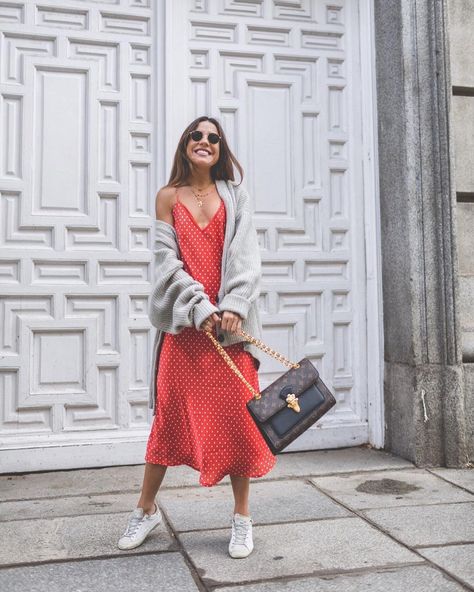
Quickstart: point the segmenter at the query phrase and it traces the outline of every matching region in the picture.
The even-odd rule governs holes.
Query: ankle
[[[156,502],[148,503],[142,503],[139,501],[137,505],[137,508],[142,508],[145,514],[151,515],[155,513],[158,510]]]
[[[237,513],[241,515],[241,516],[250,517],[250,513],[248,508],[242,509],[238,509],[234,508],[234,515]]]

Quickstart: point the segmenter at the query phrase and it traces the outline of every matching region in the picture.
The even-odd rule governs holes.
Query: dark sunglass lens
[[[197,130],[194,131],[190,133],[192,134],[190,134],[193,141],[200,141],[202,138],[203,134],[201,131]]]
[[[208,139],[211,144],[216,144],[218,143],[220,139],[217,133],[211,133],[208,135]]]

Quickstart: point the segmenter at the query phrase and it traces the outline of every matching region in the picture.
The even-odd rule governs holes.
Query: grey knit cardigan
[[[155,220],[154,254],[155,258],[155,282],[149,299],[148,312],[150,321],[157,330],[154,341],[149,396],[149,406],[155,415],[156,380],[159,369],[159,356],[164,333],[179,334],[185,326],[198,329],[203,321],[214,312],[233,311],[242,317],[242,329],[257,338],[261,339],[261,325],[257,300],[260,294],[261,276],[261,261],[257,234],[253,223],[248,194],[244,188],[231,181],[216,180],[216,188],[226,208],[226,222],[221,269],[221,283],[217,299],[217,307],[212,304],[201,283],[192,278],[183,268],[176,232],[173,226],[161,220]],[[242,341],[242,337],[216,328],[217,337],[223,347]],[[257,369],[261,361],[261,351],[252,344],[245,342],[244,347],[255,358]],[[220,355],[216,349],[216,356]]]

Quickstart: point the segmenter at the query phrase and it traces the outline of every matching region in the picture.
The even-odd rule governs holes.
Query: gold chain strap
[[[242,330],[240,330],[240,334],[248,341],[266,353],[279,361],[284,365],[290,368],[298,368],[301,366],[299,364],[291,361],[281,354],[282,353],[277,352],[259,340]]]
[[[242,374],[238,368],[222,346],[215,338],[209,330],[204,331],[211,340],[228,365],[245,384],[253,395],[255,399],[261,399],[261,394],[252,387]],[[300,368],[299,364],[290,361],[286,357],[269,347],[261,341],[241,330],[240,333],[245,339],[260,349],[290,368]]]

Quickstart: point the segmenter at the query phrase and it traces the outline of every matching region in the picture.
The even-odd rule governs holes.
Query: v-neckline
[[[216,217],[220,210],[223,204],[223,200],[220,196],[220,203],[218,208],[214,215],[213,215],[211,219],[206,225],[207,226],[202,227],[199,225],[186,205],[179,200],[176,203],[174,207],[179,204],[184,208],[188,215],[199,230],[204,231],[210,226]]]

